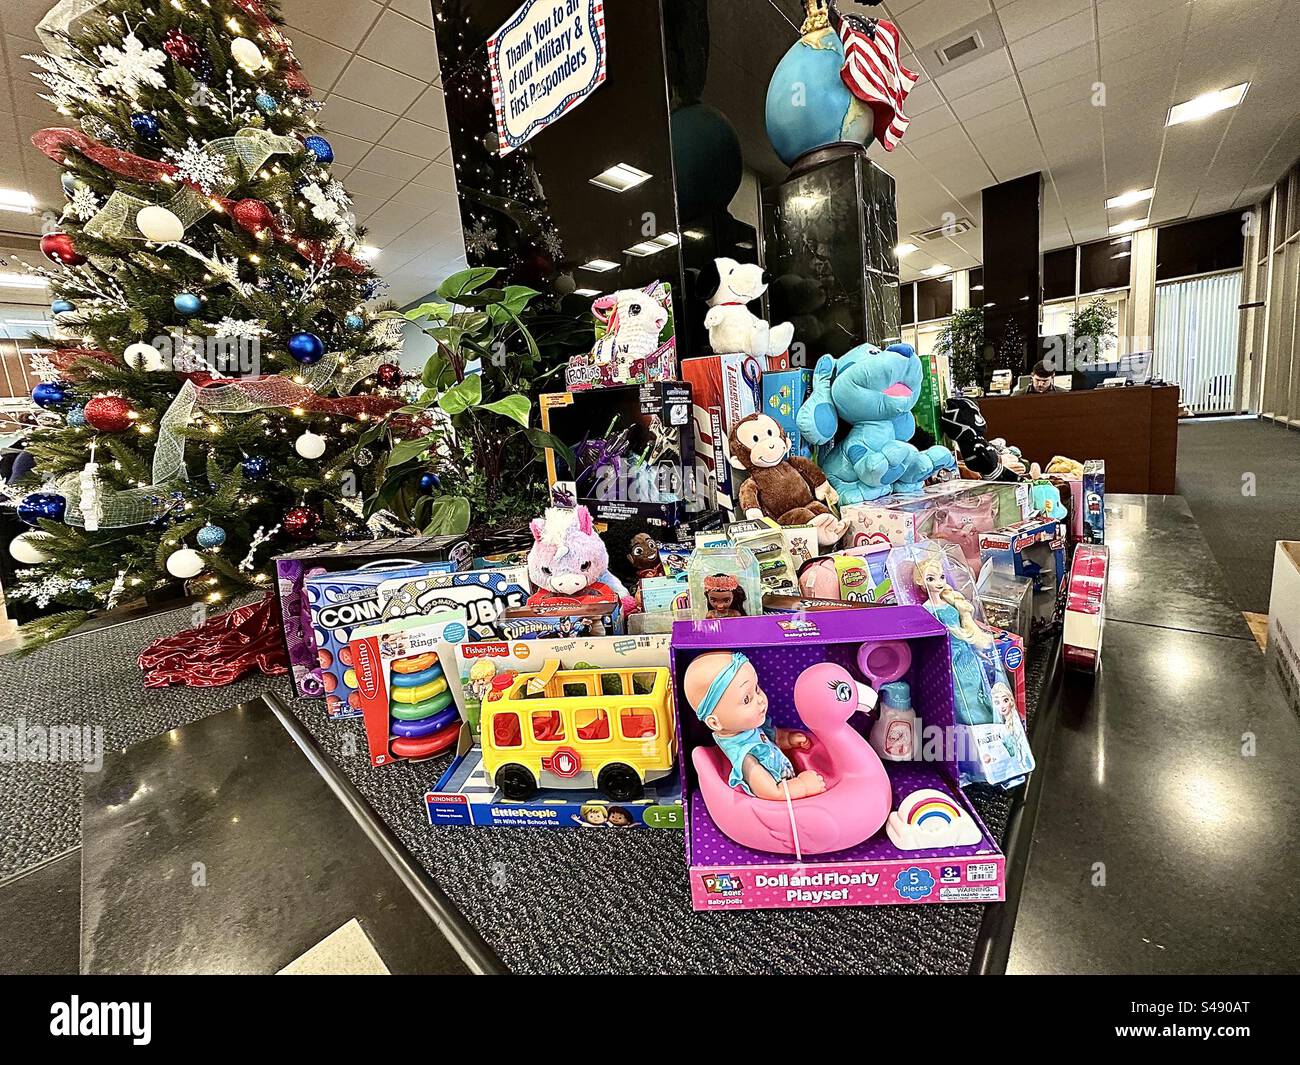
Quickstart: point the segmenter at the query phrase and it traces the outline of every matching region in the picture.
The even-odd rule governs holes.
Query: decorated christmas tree
[[[37,29],[49,54],[32,56],[45,96],[64,119],[32,140],[62,171],[67,204],[40,244],[49,263],[28,267],[48,278],[58,330],[36,362],[36,426],[25,441],[36,469],[3,491],[29,530],[10,549],[27,566],[8,593],[60,611],[37,624],[48,637],[77,624],[86,609],[109,607],[180,582],[212,604],[266,584],[271,557],[306,541],[366,535],[361,504],[377,462],[359,440],[399,404],[398,324],[369,318],[363,304],[377,294],[378,281],[363,258],[347,192],[331,175],[332,148],[317,129],[315,100],[270,4],[249,0],[63,0]]]

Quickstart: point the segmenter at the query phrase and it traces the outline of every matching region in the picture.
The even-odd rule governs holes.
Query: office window
[[[1241,212],[1229,212],[1224,214],[1163,227],[1158,230],[1156,280],[1167,280],[1239,268],[1243,265],[1244,247],[1243,221]]]
[[[916,285],[912,283],[900,285],[901,321],[902,325],[910,325],[915,323],[915,297]]]
[[[953,311],[952,281],[948,279],[928,280],[916,283],[917,302],[916,321],[921,322],[950,317]]]
[[[1126,288],[1129,284],[1132,237],[1110,239],[1080,246],[1080,294],[1087,294],[1104,290]]]
[[[980,295],[983,291],[984,272],[982,267],[978,267],[971,270],[969,274],[969,289],[972,294],[970,301],[972,306],[978,306],[984,302],[982,296]]]
[[[1047,301],[1075,297],[1076,271],[1076,247],[1071,247],[1045,253],[1043,257],[1043,300]]]

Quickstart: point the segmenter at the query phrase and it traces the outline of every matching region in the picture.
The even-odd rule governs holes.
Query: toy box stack
[[[704,494],[710,505],[734,515],[740,480],[731,460],[728,435],[737,422],[761,409],[763,402],[763,367],[759,360],[746,353],[708,356],[683,360],[681,367],[682,377],[692,388],[692,420],[694,453],[709,479]]]

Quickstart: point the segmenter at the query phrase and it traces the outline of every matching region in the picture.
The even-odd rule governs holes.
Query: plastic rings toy
[[[428,758],[456,744],[460,731],[459,725],[453,725],[431,736],[417,739],[405,738],[394,738],[391,743],[391,751],[394,756],[404,758]]]
[[[427,701],[433,697],[448,691],[448,682],[444,676],[416,687],[394,688],[390,694],[392,703],[411,705]]]
[[[452,703],[452,697],[450,692],[445,691],[435,697],[413,705],[396,705],[391,707],[391,715],[398,720],[411,721],[422,720],[449,707]]]
[[[394,737],[409,738],[423,738],[441,730],[458,720],[458,711],[453,706],[428,718],[416,721],[392,721],[392,733]]]
[[[396,660],[392,664],[392,670],[397,673],[418,673],[438,663],[440,658],[433,651],[423,654],[409,658]]]
[[[432,681],[443,677],[443,671],[440,665],[436,664],[430,668],[417,673],[405,674],[396,674],[390,679],[393,689],[404,688],[417,688]]]

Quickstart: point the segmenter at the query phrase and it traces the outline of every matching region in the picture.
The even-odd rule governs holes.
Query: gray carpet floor
[[[1262,420],[1216,420],[1212,421],[1184,421],[1180,427],[1177,490],[1185,498],[1226,577],[1239,611],[1268,613],[1275,541],[1282,539],[1300,539],[1300,433]],[[1254,495],[1242,492],[1252,484],[1247,475],[1253,475]]]
[[[874,973],[961,974],[969,970],[984,906],[943,905],[705,914],[691,912],[680,834],[668,831],[608,832],[429,827],[420,798],[437,781],[443,761],[370,767],[360,721],[327,721],[321,702],[294,700],[288,681],[251,678],[221,690],[143,690],[134,658],[142,646],[187,624],[184,610],[58,642],[25,659],[0,658],[0,723],[83,724],[103,726],[108,748],[123,747],[215,713],[270,689],[283,699],[512,970],[533,973]],[[0,762],[0,879],[79,844],[83,771],[74,765]],[[971,789],[978,808],[997,839],[1004,833],[1012,798],[995,789]],[[1029,710],[1033,715],[1052,647],[1043,640],[1029,659]]]

